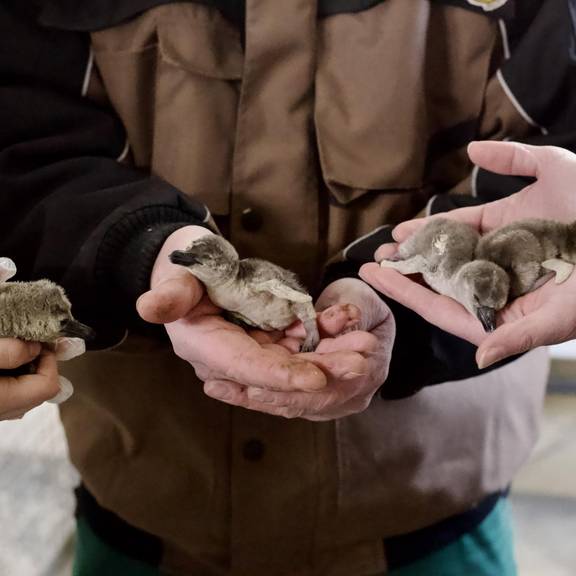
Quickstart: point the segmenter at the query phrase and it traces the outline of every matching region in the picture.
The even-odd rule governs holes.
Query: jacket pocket
[[[497,34],[497,24],[481,14],[435,3],[389,0],[369,10],[355,14],[341,14],[323,19],[320,25],[315,117],[320,159],[324,178],[334,198],[341,204],[348,204],[369,191],[409,191],[430,187],[434,179],[436,155],[452,153],[473,136],[474,124],[481,112],[484,93]],[[450,178],[456,182],[469,167],[462,153],[450,163]]]
[[[238,31],[215,10],[197,4],[180,3],[160,6],[123,25],[93,33],[92,38],[95,60],[111,101],[125,125],[135,164],[149,169],[185,193],[202,201],[215,214],[228,214],[232,159],[240,81],[243,67],[243,54]]]

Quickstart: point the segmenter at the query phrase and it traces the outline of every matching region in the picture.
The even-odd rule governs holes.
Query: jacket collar
[[[51,27],[70,30],[85,31],[94,31],[114,26],[156,6],[171,3],[178,0],[95,0],[79,3],[75,0],[36,0],[39,7],[39,19],[41,24]],[[500,18],[509,18],[513,16],[515,0],[432,0],[436,2],[452,5]],[[342,13],[359,12],[370,8],[386,0],[318,0],[318,13],[320,17]],[[224,16],[239,26],[243,26],[245,0],[183,0],[215,7],[221,11]]]

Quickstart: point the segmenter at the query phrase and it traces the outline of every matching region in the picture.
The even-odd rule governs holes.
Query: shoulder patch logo
[[[492,11],[497,9],[501,7],[506,4],[508,0],[466,0],[469,4],[474,6],[481,7],[485,11]]]

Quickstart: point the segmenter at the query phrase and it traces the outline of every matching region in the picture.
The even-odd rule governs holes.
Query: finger
[[[60,391],[55,354],[49,353],[43,353],[40,358],[36,373],[16,378],[12,377],[6,377],[0,378],[0,410],[4,412],[28,410],[56,396]]]
[[[397,255],[398,249],[399,244],[395,242],[383,244],[374,252],[374,259],[376,262],[380,262],[383,260],[388,260]]]
[[[342,351],[338,350],[321,354],[316,352],[300,354],[299,356],[320,367],[328,375],[328,387],[335,382],[333,381],[350,380],[366,375],[368,371],[368,364],[366,359],[361,353],[346,349]]]
[[[25,342],[11,338],[0,338],[0,368],[7,369],[11,369],[16,368],[30,362],[40,354],[42,348],[40,343],[32,342]]]
[[[321,354],[325,354],[335,352],[341,352],[352,351],[360,354],[367,355],[371,354],[377,351],[380,346],[380,343],[377,337],[370,333],[365,331],[353,331],[334,338],[326,338],[321,340],[315,352]],[[301,354],[300,357],[305,357],[305,354]]]
[[[336,336],[342,333],[353,329],[357,327],[361,321],[362,313],[360,309],[357,305],[350,303],[335,304],[322,311],[318,316],[318,326],[321,336]]]
[[[497,362],[513,355],[522,353],[544,345],[550,345],[562,342],[573,337],[570,326],[565,329],[556,321],[557,315],[554,310],[549,310],[546,305],[534,312],[513,322],[502,324],[480,344],[476,354],[476,358],[479,368],[485,368]]]
[[[12,411],[4,413],[0,413],[0,420],[3,421],[8,421],[12,420],[13,421],[20,420],[27,414],[29,410],[14,410],[16,411]]]
[[[48,400],[49,403],[58,405],[63,403],[67,401],[74,393],[74,389],[72,383],[66,378],[60,375],[58,378],[60,390],[56,395]]]
[[[360,276],[382,293],[414,311],[428,321],[444,330],[478,345],[486,336],[479,321],[470,314],[466,309],[453,299],[438,294],[391,269],[383,269],[377,264],[365,264],[360,271]]]
[[[237,382],[242,385],[279,390],[316,390],[324,388],[327,384],[326,375],[315,365],[289,355],[285,355],[275,351],[260,348],[256,350],[250,350],[237,355],[232,365],[223,367],[222,373],[226,375],[227,379]]]
[[[173,322],[187,315],[201,300],[204,294],[204,289],[201,283],[190,274],[167,279],[157,285],[151,290],[140,296],[136,304],[138,313],[145,321],[153,323],[168,323]]]
[[[484,169],[500,174],[524,176],[538,177],[539,170],[538,155],[537,156],[538,147],[528,145],[515,142],[480,141],[470,143],[468,147],[468,154],[472,162]]]
[[[190,320],[184,319],[167,325],[167,330],[173,343],[174,351],[182,358],[194,364],[199,361],[207,365],[215,373],[221,375],[223,379],[234,381],[247,386],[254,386],[286,390],[298,389],[303,390],[323,388],[326,384],[326,377],[319,368],[305,361],[269,350],[264,349],[241,329],[216,316],[205,316]]]
[[[303,411],[299,408],[293,407],[276,406],[270,403],[264,403],[250,398],[247,391],[248,389],[236,383],[225,380],[211,380],[204,383],[204,391],[206,395],[217,400],[231,405],[272,415],[290,418],[295,418],[301,416]],[[300,393],[304,395],[309,393]]]
[[[283,333],[280,331],[272,331],[268,332],[261,330],[255,329],[253,330],[247,330],[248,335],[261,345],[278,343],[283,337]]]
[[[291,353],[296,354],[300,352],[301,345],[302,343],[302,339],[288,337],[280,340],[278,344],[283,347]]]
[[[246,391],[247,397],[252,410],[253,409],[289,418],[300,417],[309,414],[316,414],[335,407],[346,400],[342,394],[334,390],[313,393],[295,392],[288,393],[284,392],[277,392],[253,388]]]
[[[269,343],[267,344],[263,344],[262,347],[263,349],[278,353],[279,355],[290,356],[292,355],[291,351],[289,350],[285,347],[279,344],[273,343]]]
[[[76,357],[85,353],[86,349],[85,341],[80,338],[64,337],[62,338],[58,338],[55,343],[54,350],[58,361],[68,361]]]
[[[346,303],[336,304],[330,306],[318,314],[317,319],[318,327],[321,336],[334,336],[358,326],[361,318],[361,312],[357,305]],[[302,323],[298,322],[285,331],[286,335],[295,338],[306,338],[306,332]]]

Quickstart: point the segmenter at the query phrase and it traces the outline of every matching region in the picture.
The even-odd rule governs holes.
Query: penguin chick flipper
[[[15,275],[17,270],[14,262],[10,258],[2,257],[0,260],[0,283],[6,282],[7,280],[11,278]]]
[[[555,283],[560,284],[567,280],[573,272],[574,268],[574,264],[557,258],[553,258],[545,261],[541,263],[541,266],[547,270],[553,271],[555,274]]]
[[[300,352],[314,352],[320,341],[320,336],[317,321],[316,311],[311,300],[309,302],[296,304],[293,308],[295,314],[302,323],[306,333],[306,336],[300,348]]]
[[[391,268],[405,275],[420,273],[424,273],[427,269],[427,260],[421,255],[419,254],[405,260],[382,260],[379,265],[383,268]]]
[[[261,283],[253,288],[258,292],[268,292],[277,297],[297,303],[305,303],[312,302],[312,297],[307,293],[296,290],[278,279],[272,279]]]

